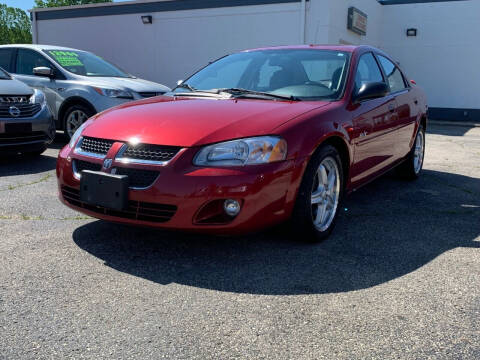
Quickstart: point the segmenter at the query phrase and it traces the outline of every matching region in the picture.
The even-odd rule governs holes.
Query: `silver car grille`
[[[13,104],[11,103],[17,104],[28,103],[30,99],[31,95],[21,96],[20,96],[0,95],[0,103],[4,103]]]
[[[23,118],[32,117],[36,115],[41,109],[41,104],[33,104],[23,103],[13,105],[13,103],[4,103],[0,102],[0,118]],[[11,108],[15,108],[15,115],[12,114]]]

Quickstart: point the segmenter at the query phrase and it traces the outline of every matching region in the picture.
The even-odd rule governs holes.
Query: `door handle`
[[[418,100],[416,99],[414,99],[414,104],[417,105],[418,105]]]
[[[389,112],[393,113],[395,110],[395,106],[393,104],[389,104],[388,108],[389,110]]]

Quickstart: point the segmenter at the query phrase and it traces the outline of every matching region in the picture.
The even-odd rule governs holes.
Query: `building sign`
[[[361,11],[354,7],[350,7],[348,10],[348,17],[347,28],[352,31],[360,35],[366,35],[367,29],[367,15]]]

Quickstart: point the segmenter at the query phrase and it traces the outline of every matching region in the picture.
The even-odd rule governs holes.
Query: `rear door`
[[[394,146],[395,142],[393,128],[396,121],[396,103],[394,95],[388,94],[387,96],[380,98],[366,100],[353,106],[352,122],[353,122],[353,139],[355,148],[354,157],[354,164],[352,168],[352,184],[356,187],[368,181],[377,174],[393,163],[395,152]],[[355,78],[355,91],[361,88],[362,84],[368,82],[384,82],[386,81],[372,52],[369,52],[362,55],[358,62]]]
[[[395,158],[398,159],[402,158],[409,152],[414,135],[416,120],[415,107],[416,109],[415,100],[418,104],[418,100],[412,98],[409,84],[405,79],[400,69],[391,61],[387,58],[381,55],[376,55],[380,63],[390,89],[391,94],[395,97],[397,118],[394,125],[395,131],[395,149],[396,151]]]
[[[2,68],[8,72],[12,73],[14,69],[14,60],[15,48],[0,48],[0,67]]]

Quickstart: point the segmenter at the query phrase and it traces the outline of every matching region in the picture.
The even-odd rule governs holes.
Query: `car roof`
[[[84,51],[72,48],[58,46],[52,45],[30,44],[11,44],[9,45],[0,45],[0,48],[24,48],[36,50],[54,50],[69,51],[73,50],[74,51]]]
[[[269,47],[264,47],[244,50],[244,52],[256,51],[267,50],[278,50],[301,49],[312,49],[323,50],[342,51],[351,53],[361,49],[368,49],[372,50],[379,51],[379,50],[370,46],[364,45],[331,45],[313,44],[308,45],[288,45]]]

